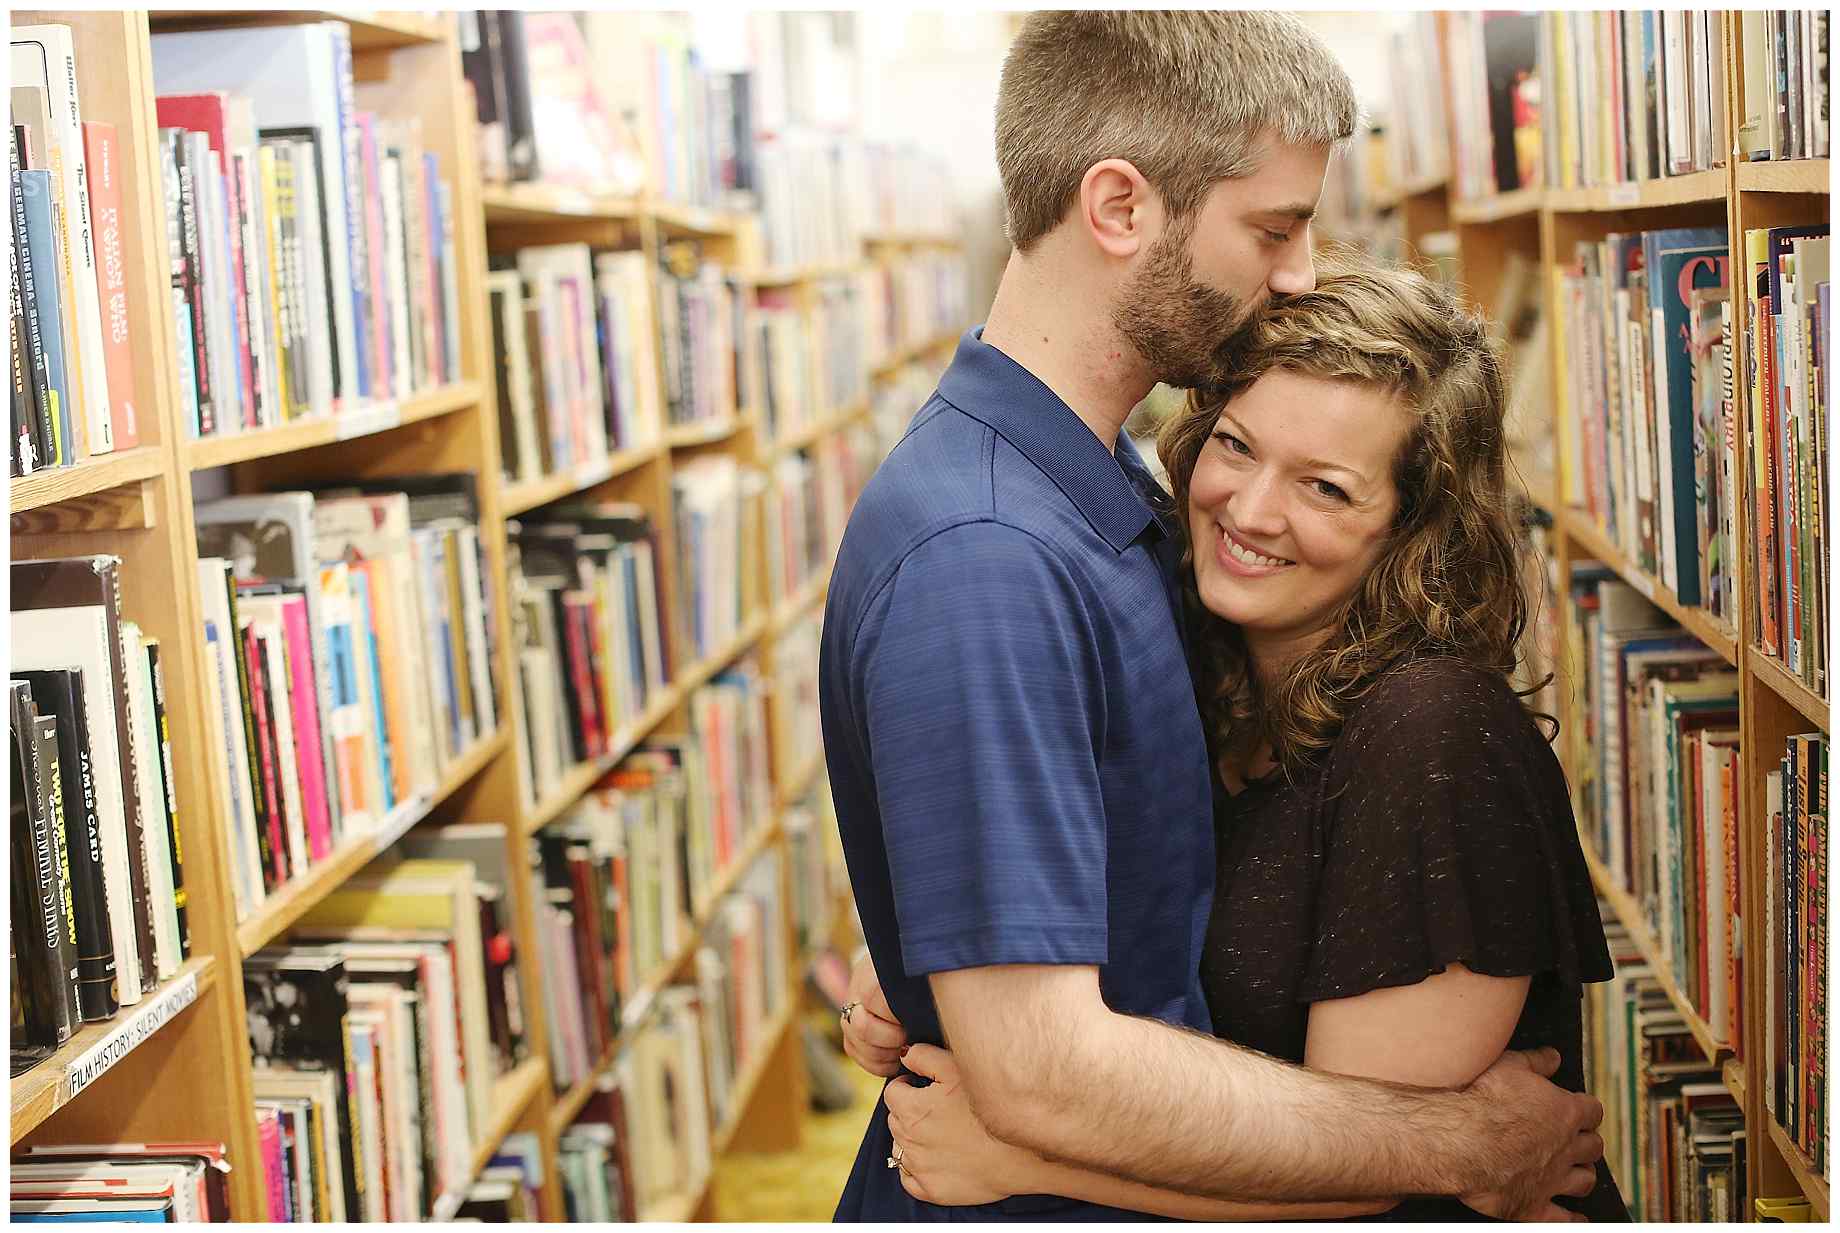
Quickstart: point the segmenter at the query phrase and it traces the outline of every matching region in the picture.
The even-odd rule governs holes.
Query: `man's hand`
[[[1507,1220],[1579,1221],[1583,1218],[1552,1203],[1554,1195],[1581,1197],[1589,1193],[1596,1181],[1595,1165],[1603,1151],[1603,1139],[1595,1132],[1603,1117],[1602,1105],[1595,1097],[1566,1091],[1547,1081],[1559,1065],[1559,1054],[1549,1047],[1529,1052],[1509,1052],[1475,1080],[1468,1091],[1478,1100],[1477,1152],[1485,1177],[1495,1179],[1486,1191],[1461,1196],[1467,1205],[1484,1214]]]
[[[904,1030],[889,1007],[870,958],[866,954],[852,969],[846,1001],[848,1012],[842,1025],[845,1052],[869,1073],[886,1078],[896,1075],[901,1071],[901,1051],[908,1042]]]

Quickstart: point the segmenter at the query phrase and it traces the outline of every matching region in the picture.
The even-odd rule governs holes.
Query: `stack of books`
[[[1742,1111],[1662,987],[1607,904],[1599,904],[1616,971],[1610,983],[1586,986],[1588,1077],[1590,1090],[1604,1102],[1605,1155],[1634,1220],[1735,1222],[1748,1209],[1746,1161],[1750,1149]]]
[[[777,605],[788,601],[825,567],[828,559],[824,553],[824,525],[819,507],[818,469],[805,450],[784,455],[774,464],[769,495],[767,564],[770,603]]]
[[[478,528],[478,503],[469,474],[375,478],[353,488],[243,496],[202,503],[195,509],[207,655],[211,765],[230,809],[232,879],[239,921],[259,909],[268,895],[321,862],[353,836],[391,832],[398,820],[414,816],[458,760],[497,729],[495,639]]]
[[[1388,35],[1388,105],[1383,120],[1383,153],[1387,180],[1395,187],[1441,182],[1448,177],[1450,159],[1449,130],[1444,92],[1443,49],[1437,32],[1438,14],[1428,12],[1409,14],[1403,27]],[[1348,185],[1362,185],[1364,176],[1341,177]],[[1380,160],[1369,162],[1356,158],[1353,166],[1372,166]],[[1344,212],[1351,217],[1358,209]]]
[[[83,120],[71,28],[59,24],[11,27],[10,226],[9,287],[12,390],[9,461],[10,475],[21,476],[138,446],[140,429],[130,332],[151,323],[133,321],[127,295],[119,135],[111,124]]]
[[[1829,157],[1831,147],[1830,106],[1829,13],[1822,8],[1806,10],[1754,10],[1734,15],[1741,26],[1741,76],[1736,93],[1739,152],[1746,160],[1779,160]]]
[[[677,244],[665,248],[657,286],[664,359],[663,389],[666,420],[671,427],[705,426],[733,419],[737,411],[738,323],[742,316],[739,290],[727,282],[718,266],[701,259],[694,244]]]
[[[1752,611],[1759,647],[1818,694],[1827,694],[1829,553],[1827,495],[1829,348],[1831,313],[1828,270],[1829,227],[1822,225],[1745,232],[1749,320],[1746,335],[1753,502],[1747,505]]]
[[[824,279],[817,284],[815,302],[815,327],[820,349],[817,357],[822,414],[834,415],[865,400],[868,391],[867,350],[865,335],[866,318],[873,305],[860,295],[860,281],[852,278]]]
[[[701,770],[689,783],[690,825],[687,834],[686,869],[690,901],[699,919],[709,912],[712,886],[722,873],[733,868],[749,840],[771,823],[773,804],[770,781],[766,705],[767,683],[750,655],[693,693],[688,704],[691,744],[697,752]]]
[[[1441,55],[1449,72],[1450,166],[1456,197],[1468,200],[1539,186],[1542,179],[1542,87],[1550,78],[1539,55],[1543,18],[1531,12],[1451,13],[1445,17],[1445,39]]]
[[[552,507],[507,524],[510,546],[510,597],[520,682],[520,785],[530,807],[554,792],[572,767],[606,756],[622,730],[655,703],[671,681],[670,627],[657,577],[658,553],[655,530],[641,506],[622,503],[591,503]]]
[[[487,961],[473,864],[463,861],[409,859],[362,872],[316,905],[294,930],[295,945],[263,949],[245,961],[243,972],[256,1068],[253,1083],[271,1220],[420,1220],[455,1209],[466,1194],[475,1139],[490,1119],[494,1062],[486,986]]]
[[[624,1114],[622,1088],[616,1085],[592,1095],[579,1118],[559,1137],[556,1162],[564,1203],[565,1219],[570,1222],[636,1222],[641,1218],[635,1202],[628,1127]]]
[[[682,643],[690,659],[698,661],[715,653],[737,635],[747,617],[743,580],[750,575],[764,481],[758,472],[744,470],[729,456],[696,457],[673,471],[672,482],[677,593],[676,612]]]
[[[1778,768],[1767,773],[1765,865],[1767,957],[1764,1039],[1761,1043],[1766,1111],[1824,1176],[1827,1168],[1828,999],[1828,742],[1824,735],[1812,733],[1790,737]]]
[[[1560,271],[1559,345],[1566,358],[1558,415],[1577,426],[1561,463],[1561,498],[1584,507],[1624,554],[1687,605],[1701,607],[1735,628],[1734,537],[1738,465],[1730,383],[1728,242],[1724,228],[1691,228],[1630,234],[1613,233],[1600,242],[1578,244],[1571,264]]]
[[[635,252],[592,253],[584,244],[558,244],[493,255],[496,267],[486,280],[495,345],[502,465],[508,482],[525,483],[595,465],[611,453],[638,448],[656,441],[661,430],[658,375],[643,255]]]
[[[1738,678],[1721,657],[1684,633],[1632,588],[1589,566],[1574,574],[1573,599],[1579,625],[1574,634],[1583,653],[1584,748],[1596,756],[1579,774],[1581,827],[1615,884],[1629,893],[1642,911],[1676,987],[1688,998],[1716,1041],[1736,1047],[1742,1036],[1738,841],[1743,778],[1738,727]]]
[[[11,1063],[15,1075],[45,1059],[86,1023],[109,1021],[123,1007],[137,1005],[178,970],[190,954],[189,909],[176,826],[177,809],[161,645],[121,616],[120,561],[110,555],[13,563],[11,570],[10,790],[14,1019]]]
[[[761,288],[749,318],[757,351],[760,390],[749,390],[743,401],[758,412],[768,441],[774,441],[814,424],[822,412],[816,371],[817,347],[809,317],[800,309],[798,295],[791,289]]]
[[[770,849],[756,860],[736,888],[718,905],[695,958],[695,975],[701,1005],[708,1092],[711,1099],[710,1115],[717,1126],[726,1123],[733,1112],[738,1077],[743,1069],[773,1043],[766,1038],[766,1028],[787,1003],[790,972],[779,852]]]
[[[398,400],[460,378],[460,333],[452,191],[413,122],[392,122],[355,107],[349,29],[341,22],[156,34],[152,46],[181,367],[180,386],[191,436],[205,438],[353,411],[366,403]]]
[[[162,1143],[50,1144],[27,1147],[10,1163],[10,1215],[14,1222],[112,1222],[157,1223],[228,1222],[228,1164],[222,1143],[166,1142]]]
[[[1552,13],[1541,16],[1539,82],[1547,86],[1544,117],[1538,96],[1532,104],[1535,123],[1544,122],[1546,181],[1565,188],[1644,181],[1724,167],[1730,146],[1725,113],[1725,51],[1720,12],[1699,10]]]

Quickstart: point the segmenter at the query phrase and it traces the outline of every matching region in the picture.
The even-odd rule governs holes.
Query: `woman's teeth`
[[[1287,565],[1293,563],[1283,559],[1264,556],[1245,547],[1223,532],[1223,538],[1231,555],[1236,559],[1250,565],[1272,567]]]

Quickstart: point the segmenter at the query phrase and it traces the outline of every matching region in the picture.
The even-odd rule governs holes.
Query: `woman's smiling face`
[[[1354,381],[1331,380],[1274,369],[1225,406],[1197,460],[1188,489],[1188,516],[1199,596],[1209,611],[1240,626],[1255,660],[1275,663],[1317,645],[1344,601],[1354,593],[1379,557],[1399,505],[1392,469],[1412,425],[1411,413],[1391,391]]]

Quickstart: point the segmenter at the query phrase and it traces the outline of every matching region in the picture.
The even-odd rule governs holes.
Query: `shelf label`
[[[192,971],[157,993],[143,1005],[130,1011],[129,1016],[94,1045],[69,1063],[63,1073],[67,1100],[73,1098],[196,1000],[198,991],[197,972]]]
[[[1609,202],[1612,206],[1621,207],[1633,207],[1639,204],[1640,197],[1638,185],[1632,182],[1628,182],[1611,186],[1609,192]]]
[[[378,403],[335,417],[335,439],[342,441],[391,429],[401,425],[401,406],[393,401]]]

